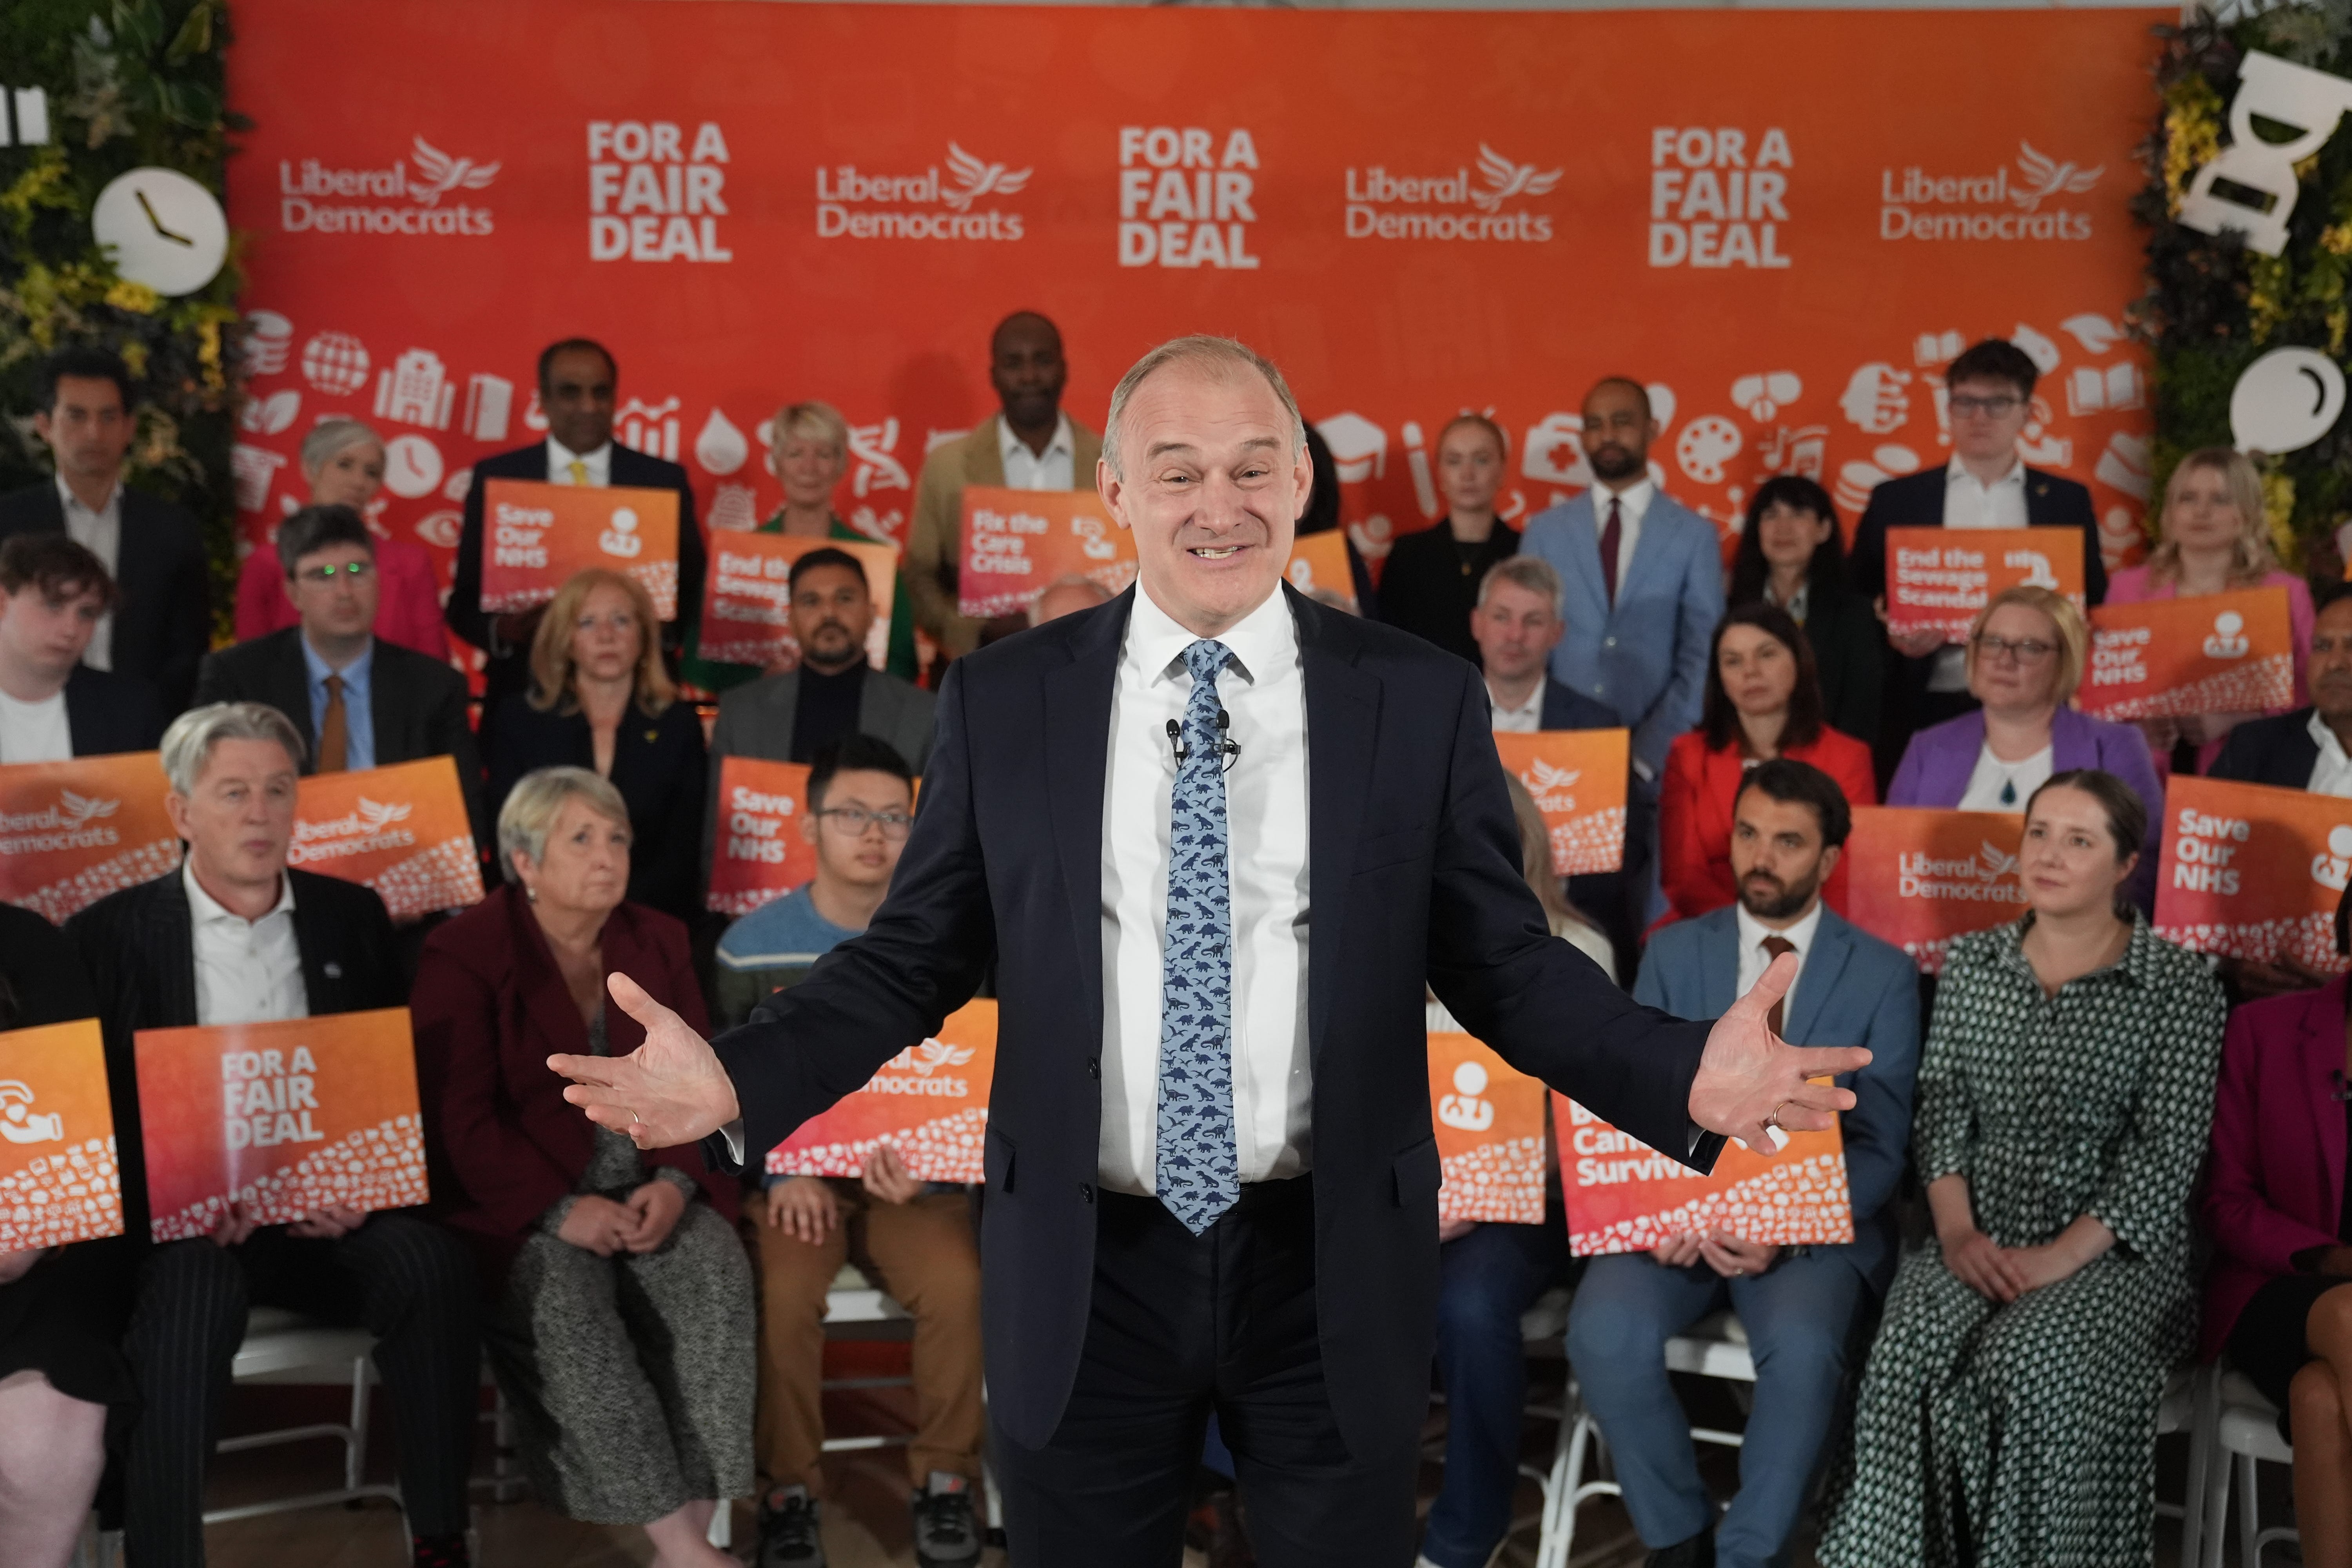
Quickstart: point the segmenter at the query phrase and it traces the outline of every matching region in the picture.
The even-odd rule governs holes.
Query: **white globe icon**
[[[1453,1076],[1453,1084],[1457,1094],[1466,1097],[1475,1097],[1483,1093],[1488,1083],[1488,1072],[1480,1063],[1465,1060],[1457,1066]]]
[[[2218,615],[2215,623],[2215,633],[2223,637],[2234,637],[2242,631],[2244,623],[2242,616],[2236,611],[2226,611]]]
[[[634,531],[638,523],[638,517],[632,508],[624,506],[615,509],[611,515],[611,525],[614,530],[625,534]]]
[[[304,346],[301,358],[302,374],[313,387],[331,395],[349,395],[365,385],[371,363],[365,345],[352,335],[337,331],[321,331],[312,336]]]
[[[2338,858],[2352,858],[2352,825],[2338,825],[2330,830],[2328,840],[2329,853]]]

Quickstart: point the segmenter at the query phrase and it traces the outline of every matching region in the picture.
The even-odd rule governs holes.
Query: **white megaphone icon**
[[[35,1097],[29,1088],[19,1080],[0,1079],[0,1137],[12,1143],[24,1144],[48,1142],[62,1142],[65,1137],[61,1113],[37,1114],[26,1110]]]

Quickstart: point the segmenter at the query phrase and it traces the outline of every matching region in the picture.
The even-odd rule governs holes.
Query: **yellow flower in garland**
[[[2284,255],[2277,257],[2248,256],[2249,290],[2247,300],[2250,336],[2255,344],[2264,343],[2291,313],[2293,296],[2293,276],[2291,265]]]
[[[2197,170],[2219,154],[2221,101],[2219,95],[2200,73],[2190,72],[2166,91],[2164,174],[2168,212],[2178,217],[2188,184]]]
[[[2340,257],[2352,257],[2352,218],[2324,228],[2318,237],[2319,248],[2328,254]]]
[[[161,304],[161,298],[155,289],[149,285],[128,279],[118,279],[108,289],[104,297],[105,303],[115,308],[142,314],[153,314]]]
[[[2352,310],[2341,303],[2326,312],[2325,320],[2328,333],[2327,353],[2331,358],[2341,358],[2344,354],[2347,325],[2352,325]]]
[[[2263,474],[2263,508],[2273,548],[2280,560],[2294,570],[2302,560],[2302,544],[2294,529],[2292,521],[2297,492],[2294,479],[2274,458]]]

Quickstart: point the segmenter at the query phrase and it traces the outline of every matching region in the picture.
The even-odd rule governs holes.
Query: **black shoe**
[[[974,1506],[971,1481],[963,1476],[934,1469],[925,1489],[916,1494],[912,1505],[913,1534],[916,1560],[920,1568],[966,1568],[980,1562],[983,1535]]]
[[[761,1500],[758,1550],[755,1561],[757,1568],[825,1568],[826,1560],[821,1536],[818,1504],[801,1485],[772,1488]]]
[[[470,1558],[467,1536],[462,1532],[439,1535],[419,1535],[412,1538],[414,1568],[470,1568]]]
[[[1689,1539],[1653,1552],[1646,1558],[1646,1568],[1714,1568],[1716,1555],[1713,1531],[1711,1528]]]

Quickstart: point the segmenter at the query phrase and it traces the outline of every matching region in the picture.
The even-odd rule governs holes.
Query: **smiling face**
[[[386,464],[385,449],[375,442],[362,440],[341,447],[310,476],[312,505],[345,505],[363,514],[383,488]]]
[[[2021,883],[2030,907],[2042,915],[2062,919],[2113,907],[2117,890],[2137,863],[2137,855],[2117,858],[2117,847],[2105,807],[2095,796],[2082,789],[2063,785],[2042,788],[2031,803],[2021,855]]]
[[[1756,717],[1785,711],[1794,691],[1798,677],[1797,658],[1788,646],[1759,626],[1735,624],[1726,629],[1717,647],[1717,668],[1727,698],[1742,715]]]
[[[1439,487],[1450,509],[1455,512],[1483,513],[1492,510],[1503,476],[1503,456],[1491,432],[1477,424],[1459,424],[1449,428],[1441,437],[1437,457]]]
[[[806,663],[822,672],[835,673],[853,665],[863,657],[873,619],[873,605],[863,572],[829,564],[805,570],[793,589],[788,621]]]
[[[1169,616],[1202,637],[1217,637],[1263,604],[1281,582],[1311,479],[1311,462],[1297,427],[1271,384],[1248,366],[1179,360],[1158,370],[1135,389],[1123,409],[1119,449],[1124,476],[1098,464],[1097,487],[1116,522],[1134,534],[1142,590]]]
[[[174,830],[188,843],[191,864],[200,882],[214,889],[273,888],[284,867],[293,831],[299,773],[294,759],[275,741],[224,738],[214,744],[188,795],[168,793],[164,803]]]
[[[625,894],[629,875],[631,831],[626,821],[614,821],[576,794],[565,799],[549,830],[541,858],[535,867],[520,850],[513,854],[518,873],[541,910],[604,913],[617,906]]]
[[[2185,464],[2175,469],[2168,485],[2161,517],[2166,538],[2183,551],[2200,552],[2231,550],[2244,534],[2247,523],[2233,497],[2224,471],[2201,463]]]
[[[1970,665],[1969,689],[1985,707],[2007,710],[2033,708],[2053,702],[2060,668],[2062,646],[2058,628],[2047,615],[2023,605],[2006,604],[1992,612],[1980,629]]]
[[[572,632],[571,656],[578,678],[605,682],[631,679],[643,652],[644,629],[638,624],[635,605],[629,594],[610,584],[600,584],[586,595]]]
[[[1776,501],[1766,508],[1757,523],[1759,546],[1769,566],[1801,572],[1809,568],[1816,550],[1826,542],[1835,524],[1810,510],[1791,506],[1784,501]]]

